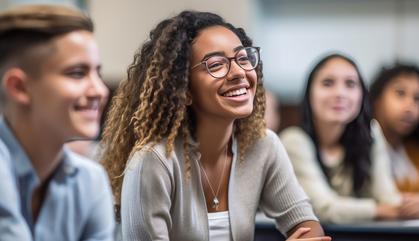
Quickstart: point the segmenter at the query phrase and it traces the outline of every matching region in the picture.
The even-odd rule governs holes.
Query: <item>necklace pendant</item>
[[[214,207],[217,211],[218,210],[219,202],[218,198],[216,197],[214,197],[213,202],[213,209]]]

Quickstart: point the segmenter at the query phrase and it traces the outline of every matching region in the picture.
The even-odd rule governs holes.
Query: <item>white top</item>
[[[390,159],[392,174],[396,181],[402,183],[407,181],[411,183],[417,183],[419,179],[419,175],[415,166],[409,157],[403,145],[399,146],[398,148],[394,148],[390,145],[382,132],[382,128],[377,128],[378,132],[377,138],[380,138],[384,142]],[[378,122],[376,122],[378,127],[380,126]]]
[[[400,196],[393,181],[389,161],[384,144],[380,138],[376,138],[378,125],[375,123],[372,124],[372,134],[374,139],[374,143],[371,150],[371,159],[372,163],[371,172],[371,183],[362,190],[362,198],[355,196],[353,192],[351,173],[345,171],[343,164],[343,159],[326,165],[330,171],[331,179],[329,184],[317,160],[315,147],[313,141],[301,128],[295,127],[291,127],[283,131],[280,136],[294,166],[295,172],[301,184],[310,198],[313,206],[316,213],[322,222],[343,223],[356,223],[362,221],[370,221],[374,219],[376,210],[376,203],[386,203],[395,205],[401,202]]]
[[[230,241],[231,239],[230,230],[229,213],[228,211],[224,211],[222,212],[216,212],[208,213],[209,233],[209,240],[212,241]]]
[[[397,181],[405,181],[407,180],[412,183],[416,183],[418,180],[419,176],[414,165],[408,156],[406,152],[404,147],[402,146],[396,149],[393,149],[388,143],[387,148],[391,160],[391,164],[392,170],[393,175]]]

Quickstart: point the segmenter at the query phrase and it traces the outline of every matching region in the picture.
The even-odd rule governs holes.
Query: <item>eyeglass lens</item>
[[[234,58],[235,62],[243,69],[249,71],[254,69],[257,67],[259,60],[259,53],[257,49],[253,47],[246,47],[237,52]],[[208,72],[214,77],[219,78],[226,76],[230,68],[231,63],[230,58],[223,56],[212,56],[206,60],[206,64]]]

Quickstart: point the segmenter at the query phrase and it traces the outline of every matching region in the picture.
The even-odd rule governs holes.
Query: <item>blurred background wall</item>
[[[96,35],[101,51],[103,63],[103,77],[110,87],[114,87],[124,78],[126,69],[132,60],[134,52],[146,39],[150,30],[160,21],[168,16],[172,16],[184,9],[191,9],[218,13],[234,24],[245,28],[254,40],[256,45],[261,46],[266,86],[279,98],[282,106],[294,106],[298,104],[305,83],[305,79],[312,65],[320,55],[333,51],[338,51],[352,56],[358,64],[368,83],[382,65],[400,61],[408,61],[419,64],[419,1],[415,0],[205,0],[42,0],[0,0],[0,9],[23,3],[36,2],[64,3],[77,6],[89,12],[96,25]]]
[[[369,82],[381,66],[398,60],[419,63],[419,1],[414,0],[262,0],[257,0],[255,6],[255,17],[251,22],[251,28],[258,43],[263,49],[264,70],[266,85],[281,97],[282,103],[295,103],[299,101],[306,78],[313,64],[319,56],[332,51],[338,51],[348,54],[353,57],[358,64],[367,82]]]

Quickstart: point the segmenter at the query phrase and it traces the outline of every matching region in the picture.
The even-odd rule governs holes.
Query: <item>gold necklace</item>
[[[220,178],[220,181],[218,185],[217,192],[214,192],[214,189],[213,189],[205,170],[199,160],[199,166],[204,174],[204,176],[212,192],[213,196],[213,205],[212,207],[216,209],[214,210],[218,210],[218,207],[220,203],[218,197],[218,196],[222,181],[222,178]],[[224,177],[224,173],[227,161],[228,154],[227,153],[227,146],[225,149],[225,154],[224,163],[222,171],[221,177]]]

